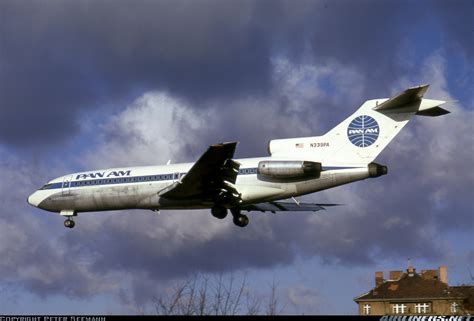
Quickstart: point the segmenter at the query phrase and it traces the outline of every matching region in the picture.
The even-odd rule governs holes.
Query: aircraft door
[[[177,172],[173,174],[173,182],[180,181],[181,177],[182,177],[180,173],[178,172]]]
[[[72,176],[67,176],[63,178],[62,189],[62,194],[65,195],[69,194],[70,192],[71,185],[73,176],[71,175]]]

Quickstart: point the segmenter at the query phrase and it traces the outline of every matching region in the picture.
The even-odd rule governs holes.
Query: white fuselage
[[[169,200],[158,196],[160,191],[182,178],[194,164],[191,163],[169,165],[117,168],[69,174],[50,181],[41,189],[36,191],[27,199],[31,205],[53,212],[66,212],[70,213],[129,209],[185,209],[212,208],[214,203],[191,199],[183,200]],[[261,202],[278,200],[311,193],[370,177],[367,165],[349,166],[333,166],[323,165],[323,170],[318,178],[284,182],[271,181],[257,174],[257,167],[259,162],[265,160],[281,160],[273,157],[236,159],[241,164],[235,185],[242,198],[243,204],[252,204]]]
[[[308,204],[297,202],[274,202],[280,200],[312,193],[372,177],[377,177],[387,174],[387,167],[373,162],[376,158],[396,136],[414,115],[434,117],[449,114],[447,110],[440,107],[445,101],[422,98],[428,88],[428,84],[412,87],[393,97],[367,100],[352,114],[322,136],[301,137],[270,140],[268,148],[270,157],[239,159],[233,159],[237,141],[211,145],[194,164],[190,163],[156,166],[118,168],[70,174],[53,180],[28,197],[29,204],[45,210],[56,212],[68,217],[64,225],[71,229],[75,224],[70,217],[82,212],[130,209],[187,209],[210,208],[213,216],[222,220],[230,209],[235,226],[245,227],[250,220],[240,211],[317,211],[336,204]]]

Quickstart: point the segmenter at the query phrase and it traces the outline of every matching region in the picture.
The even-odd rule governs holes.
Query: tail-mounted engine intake
[[[375,163],[371,163],[368,165],[369,177],[378,177],[384,175],[386,175],[388,171],[386,166]]]
[[[261,161],[258,165],[258,169],[257,173],[263,177],[270,179],[274,181],[287,181],[303,179],[308,178],[319,178],[322,168],[321,163],[316,162],[304,161]]]

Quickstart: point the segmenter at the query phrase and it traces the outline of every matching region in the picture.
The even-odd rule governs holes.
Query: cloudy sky
[[[246,276],[251,290],[264,296],[275,282],[286,313],[320,313],[349,314],[357,312],[353,298],[373,287],[373,271],[405,269],[409,257],[418,269],[436,268],[445,263],[451,285],[472,282],[474,259],[474,172],[471,167],[474,162],[474,1],[351,1],[347,0],[299,1],[140,1],[24,1],[0,0],[0,264],[0,313],[148,313],[153,310],[153,300],[176,282],[196,274]],[[245,230],[233,226],[231,220],[217,221],[206,211],[163,211],[159,217],[147,211],[127,211],[78,215],[76,229],[65,230],[62,217],[30,207],[26,202],[27,196],[48,180],[72,172],[96,168],[195,161],[209,144],[235,140],[240,141],[236,157],[265,156],[268,139],[324,134],[367,99],[388,97],[406,88],[425,83],[431,84],[426,98],[449,100],[450,115],[436,118],[416,117],[376,160],[389,167],[389,175],[307,196],[303,200],[347,204],[321,213],[250,214],[251,223]]]

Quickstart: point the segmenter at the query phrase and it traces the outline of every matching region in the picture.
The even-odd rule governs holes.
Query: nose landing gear
[[[66,217],[66,219],[64,223],[64,226],[67,228],[72,228],[75,226],[75,222],[73,221],[72,217],[78,215],[76,214],[78,213],[73,210],[62,210],[61,212],[60,210],[60,215]]]
[[[75,226],[75,222],[70,218],[67,218],[64,223],[64,226],[67,228],[73,228]]]

